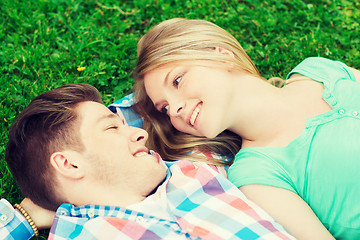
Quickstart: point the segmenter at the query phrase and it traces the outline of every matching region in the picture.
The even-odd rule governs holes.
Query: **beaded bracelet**
[[[20,212],[25,218],[33,230],[35,235],[35,237],[38,237],[39,236],[39,232],[37,227],[36,226],[34,222],[31,218],[30,216],[20,204],[14,204],[14,207],[20,211]]]

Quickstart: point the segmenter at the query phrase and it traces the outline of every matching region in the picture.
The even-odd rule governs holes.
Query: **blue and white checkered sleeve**
[[[1,199],[0,202],[0,239],[11,240],[19,240],[30,239],[34,234],[33,230],[26,220],[22,215],[22,214],[15,210],[9,202],[5,199]]]
[[[143,128],[143,121],[141,117],[136,111],[134,105],[133,94],[130,94],[116,101],[108,106],[109,109],[113,112],[119,115],[123,120],[125,124],[131,126],[141,128]]]

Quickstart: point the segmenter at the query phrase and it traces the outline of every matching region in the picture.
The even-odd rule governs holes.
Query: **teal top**
[[[318,57],[305,59],[289,73],[287,78],[294,73],[298,73],[324,84],[323,99],[331,106],[332,110],[328,112],[307,119],[305,128],[300,135],[285,147],[253,147],[241,149],[236,156],[233,164],[229,169],[229,180],[238,187],[249,184],[256,184],[269,185],[289,190],[299,195],[313,210],[320,220],[336,239],[360,239],[360,112],[360,83],[357,83],[353,72],[343,63]]]

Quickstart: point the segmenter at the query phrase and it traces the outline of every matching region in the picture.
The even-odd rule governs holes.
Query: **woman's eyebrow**
[[[176,68],[177,67],[174,67],[168,71],[165,77],[163,84],[163,86],[166,86],[168,84],[169,80],[169,78],[171,74]],[[154,103],[154,107],[157,109],[159,108],[159,104],[160,106],[162,101],[156,101],[158,102]]]
[[[165,77],[164,84],[162,85],[167,85],[169,80],[169,77],[176,67],[175,67],[171,69],[170,69],[166,75]]]
[[[154,105],[155,108],[158,109],[159,109],[160,104],[161,106],[161,100],[160,102],[156,102]]]

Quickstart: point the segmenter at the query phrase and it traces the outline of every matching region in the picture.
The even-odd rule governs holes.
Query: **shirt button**
[[[90,218],[94,217],[94,210],[90,209],[88,212],[87,216],[88,214],[88,218],[89,216]]]
[[[63,216],[67,215],[67,211],[63,210],[61,210],[60,213],[60,215],[64,215]]]
[[[143,217],[139,216],[137,217],[136,217],[135,221],[139,223],[144,223],[145,221],[145,219]]]
[[[121,102],[124,104],[127,104],[129,101],[125,99]]]
[[[358,116],[359,113],[357,111],[353,111],[352,114],[354,116]]]
[[[8,217],[5,215],[1,215],[0,219],[3,223],[4,222],[6,221]]]
[[[181,228],[176,224],[174,224],[171,226],[174,231],[177,231]]]
[[[340,109],[339,112],[340,115],[343,115],[345,113],[344,109]]]
[[[331,97],[330,93],[326,92],[325,91],[323,97],[327,99]]]

